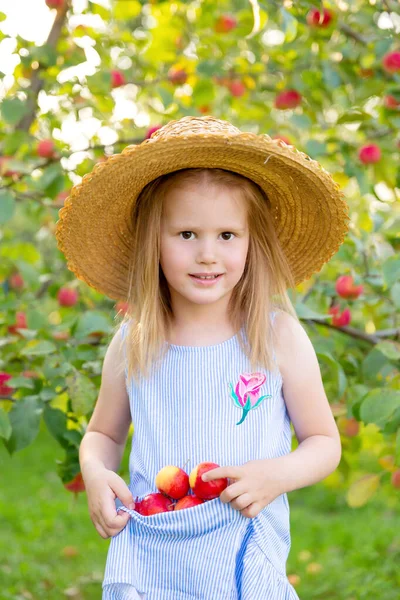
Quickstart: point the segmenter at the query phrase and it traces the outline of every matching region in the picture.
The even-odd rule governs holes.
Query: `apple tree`
[[[57,466],[62,482],[76,493],[83,487],[79,479],[78,448],[97,398],[106,346],[127,305],[105,297],[78,280],[66,268],[64,257],[57,249],[54,233],[58,213],[71,189],[99,161],[145,139],[166,122],[187,115],[211,114],[234,123],[244,130],[265,134],[297,147],[322,164],[340,185],[349,202],[351,221],[348,237],[337,253],[319,273],[290,292],[295,308],[316,349],[328,397],[341,434],[343,451],[340,467],[324,483],[342,492],[350,506],[361,506],[379,490],[391,496],[400,489],[400,322],[400,210],[400,60],[398,4],[393,0],[383,2],[308,2],[184,1],[42,0],[42,10],[51,11],[52,25],[42,45],[6,33],[7,15],[0,15],[0,44],[12,48],[13,70],[2,74],[0,137],[0,437],[11,454],[34,443],[42,420],[66,453]]]

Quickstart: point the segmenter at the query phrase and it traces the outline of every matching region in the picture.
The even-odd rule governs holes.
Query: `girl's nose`
[[[198,249],[198,259],[202,261],[211,261],[215,260],[216,256],[216,251],[217,253],[215,242],[211,240],[207,241],[201,242]]]

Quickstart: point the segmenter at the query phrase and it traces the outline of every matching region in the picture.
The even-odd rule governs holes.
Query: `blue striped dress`
[[[254,373],[236,335],[221,343],[203,347],[169,345],[167,354],[160,367],[138,385],[131,380],[127,384],[134,431],[129,463],[130,477],[129,487],[135,499],[156,491],[155,478],[159,470],[166,465],[177,465],[189,473],[199,463],[209,461],[224,466],[241,465],[250,460],[277,457],[291,452],[291,436],[290,421],[282,392],[282,378],[278,370],[273,372],[262,369]],[[276,498],[254,518],[245,517],[229,503],[223,503],[218,497],[191,508],[143,516],[116,501],[116,509],[128,511],[131,517],[123,530],[111,538],[103,582],[103,600],[298,600],[298,595],[286,577],[286,562],[290,547],[289,505],[286,493]],[[122,339],[126,334],[126,323],[121,328]]]

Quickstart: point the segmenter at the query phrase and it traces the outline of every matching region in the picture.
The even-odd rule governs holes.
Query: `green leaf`
[[[193,92],[193,97],[197,104],[207,104],[212,102],[215,98],[215,87],[211,81],[203,79],[197,81],[194,87]]]
[[[59,442],[62,447],[66,447],[70,445],[67,439],[65,439],[65,435],[67,431],[67,417],[65,413],[61,410],[52,408],[47,404],[44,409],[43,414],[44,421],[51,435]]]
[[[305,151],[310,157],[315,159],[320,156],[322,155],[326,155],[327,153],[327,148],[326,144],[317,140],[310,140],[306,142],[305,147]]]
[[[302,129],[310,129],[313,125],[312,121],[308,115],[304,114],[293,114],[289,119],[292,124],[297,128]]]
[[[336,69],[332,67],[332,62],[322,61],[322,68],[323,76],[325,83],[329,88],[333,89],[340,85],[341,85],[342,81],[340,76]]]
[[[334,379],[336,383],[337,387],[337,394],[338,400],[342,397],[344,393],[347,388],[347,379],[344,371],[340,364],[330,353],[326,352],[316,352],[318,359],[321,359],[327,363],[333,371],[333,375],[332,379]]]
[[[358,109],[351,109],[340,116],[338,120],[337,119],[337,124],[351,123],[358,122],[362,122],[367,121],[371,119],[370,115]]]
[[[296,313],[299,319],[311,319],[322,320],[322,321],[330,319],[331,315],[324,314],[318,313],[305,304],[298,302],[295,306]]]
[[[393,255],[386,260],[382,265],[382,269],[385,283],[390,288],[395,282],[400,281],[400,256]]]
[[[8,440],[10,437],[12,430],[8,415],[0,406],[0,435],[3,439]]]
[[[397,432],[395,446],[395,456],[396,464],[399,465],[400,463],[400,428]]]
[[[114,2],[112,5],[113,9],[112,16],[117,20],[127,20],[135,18],[141,14],[142,8],[140,4],[137,0],[129,0],[128,2],[120,1]]]
[[[362,403],[360,409],[360,417],[365,424],[374,423],[381,428],[385,426],[386,422],[390,420],[396,411],[400,406],[400,391],[386,388],[375,388],[368,393]]]
[[[17,124],[26,113],[27,115],[28,109],[26,103],[18,98],[4,98],[0,105],[1,113],[3,118],[8,124],[13,125]]]
[[[63,176],[60,164],[52,164],[45,168],[42,176],[37,180],[36,185],[37,188],[42,191],[46,191],[53,182],[58,178]]]
[[[36,437],[39,431],[40,420],[43,409],[43,406],[36,396],[28,396],[16,402],[9,413],[9,417],[12,429],[11,435],[5,444],[10,454],[29,446]]]
[[[97,389],[90,379],[75,369],[75,373],[66,378],[66,383],[68,387],[68,392],[74,413],[78,416],[84,416],[88,414],[95,404],[97,397]]]
[[[78,339],[82,339],[90,334],[99,331],[108,334],[112,332],[112,327],[109,322],[109,318],[104,314],[100,312],[96,311],[88,311],[78,318],[76,326],[74,330],[74,334]]]
[[[41,356],[50,354],[55,353],[57,349],[54,344],[46,340],[41,341],[35,340],[30,340],[26,345],[21,351],[20,354],[24,356]]]
[[[19,243],[16,243],[13,245],[1,243],[0,248],[0,257],[6,258],[14,261],[20,259],[22,259],[31,264],[38,263],[41,259],[40,253],[38,251],[33,245],[27,242],[23,242]]]
[[[396,282],[391,288],[390,291],[390,295],[392,300],[396,307],[396,308],[400,309],[400,282]]]
[[[16,205],[14,196],[10,190],[6,189],[2,189],[4,190],[0,190],[0,224],[4,224],[4,223],[12,218],[14,214]]]
[[[375,474],[369,474],[352,483],[346,495],[346,499],[349,506],[353,508],[360,507],[366,504],[371,497],[375,494],[379,486],[380,480],[380,476]]]
[[[296,38],[297,34],[298,22],[296,18],[292,14],[285,10],[285,8],[281,7],[280,12],[282,19],[282,28],[285,35],[285,42],[292,42]]]
[[[386,340],[379,343],[375,346],[375,349],[381,352],[385,356],[391,360],[395,360],[395,361],[400,359],[400,344],[389,340]]]
[[[388,362],[386,357],[381,353],[377,351],[374,347],[366,356],[362,363],[362,376],[365,382],[374,382],[378,374],[381,374],[383,377],[383,372],[387,364],[392,370],[392,366]]]
[[[16,376],[18,377],[13,377],[9,380],[7,382],[8,385],[16,389],[21,388],[28,389],[32,389],[35,387],[35,383],[31,377],[20,376]]]

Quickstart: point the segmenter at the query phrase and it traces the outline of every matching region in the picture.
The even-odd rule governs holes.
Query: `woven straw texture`
[[[181,169],[198,167],[220,168],[238,173],[256,182],[266,193],[271,203],[277,234],[290,265],[297,285],[319,270],[337,251],[347,234],[349,221],[348,206],[340,187],[320,164],[305,154],[277,139],[273,140],[266,134],[261,135],[241,131],[230,123],[210,116],[198,117],[189,116],[168,123],[140,144],[127,146],[121,153],[110,156],[105,162],[96,164],[91,173],[86,174],[78,185],[74,186],[60,211],[55,233],[58,247],[66,256],[68,269],[90,286],[116,300],[126,300],[128,296],[128,271],[132,236],[130,222],[133,206],[142,189],[150,182],[160,176]]]

